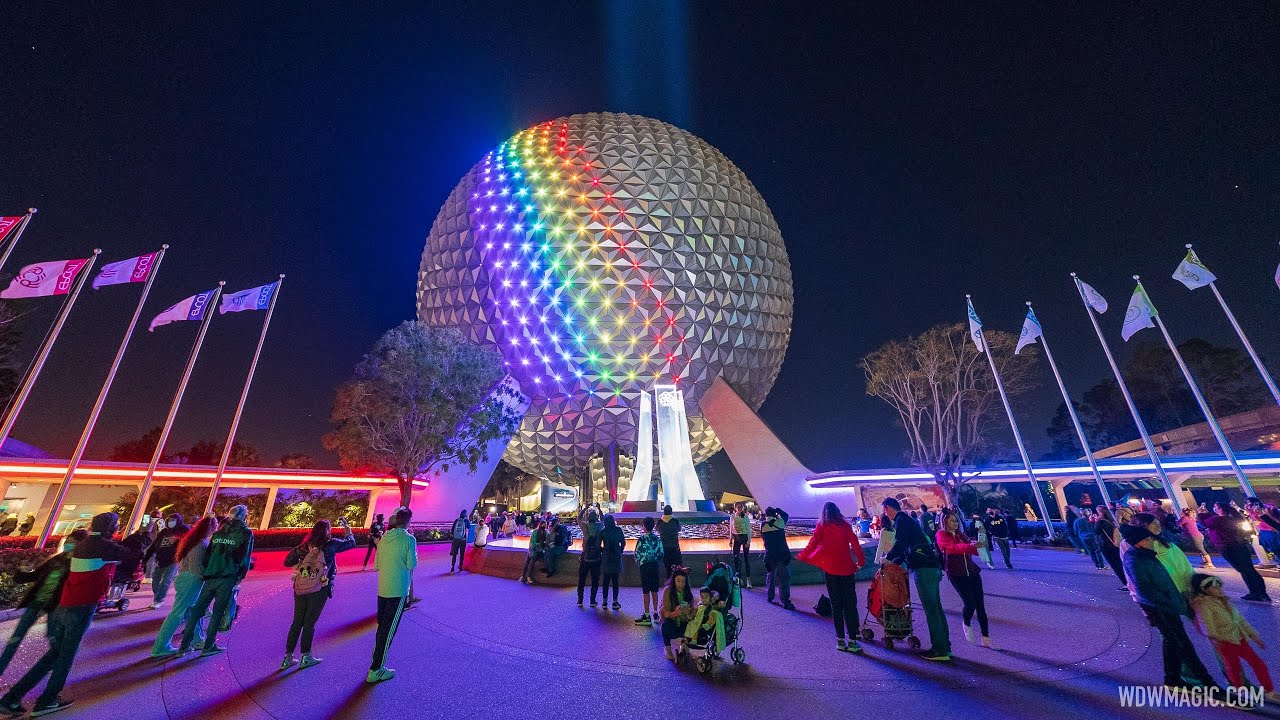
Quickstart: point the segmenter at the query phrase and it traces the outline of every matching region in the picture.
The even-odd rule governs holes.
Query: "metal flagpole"
[[[154,475],[161,458],[195,364],[201,350],[207,331],[215,312],[225,281],[220,281],[210,299],[178,386],[139,491],[138,498],[130,518],[126,535],[136,531],[140,524],[149,496]]]
[[[1267,370],[1220,293],[1216,286],[1216,282],[1209,282],[1209,286],[1218,302],[1251,358],[1277,404],[1280,404],[1280,390]],[[1187,250],[1192,250],[1192,244],[1186,244]]]
[[[54,500],[44,527],[40,534],[35,547],[42,548],[55,528],[67,493],[97,422],[122,360],[142,312],[154,280],[157,275],[165,253],[169,246],[165,243],[157,254],[144,283],[136,308],[102,386],[77,444],[68,463],[67,471],[55,495]]]
[[[20,225],[13,233],[13,237],[4,250],[0,254],[0,268],[3,268],[30,221],[33,215],[37,212],[37,208],[29,208]]]
[[[19,415],[68,316],[102,249],[94,249],[93,254],[79,271],[73,287],[55,320],[54,324],[42,344],[32,365],[29,369],[3,420],[0,424],[0,447],[6,442]]]
[[[281,274],[268,306],[259,338],[231,425],[222,453],[205,510],[206,514],[212,512],[221,481],[229,461],[238,427],[259,360],[285,275]]]
[[[1084,452],[1100,491],[1104,503],[1110,506],[1111,500],[1104,481],[1073,404],[1049,347],[1043,328],[1039,338],[1045,354],[1063,398],[1068,412]],[[1026,305],[1031,310],[1032,304],[1029,300]]]
[[[1183,506],[1181,499],[1174,491],[1136,406],[1097,321],[1093,307],[1089,302],[1080,279],[1075,272],[1071,274],[1096,334],[1129,410],[1158,477],[1176,513],[1180,513]]]
[[[1016,421],[1001,378],[999,374],[992,355],[990,345],[984,334],[982,339],[983,352],[987,359],[1005,410],[1009,420],[1013,435],[1042,517],[1048,533],[1047,538],[1051,540],[1053,536],[1053,528],[1047,509]],[[971,303],[971,296],[966,294],[966,299]]]

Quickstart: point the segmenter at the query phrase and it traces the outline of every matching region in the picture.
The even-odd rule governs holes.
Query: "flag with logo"
[[[221,315],[230,312],[237,312],[259,310],[265,310],[269,307],[272,296],[276,290],[279,282],[274,282],[265,285],[225,295],[222,298],[219,311]]]
[[[976,347],[979,352],[986,352],[985,342],[982,329],[983,326],[970,299],[967,299],[967,309],[970,334]]]
[[[1140,282],[1135,289],[1127,309],[1122,328],[1122,337],[1126,342],[1135,334],[1143,329],[1155,327],[1151,319],[1156,316],[1157,312]]]
[[[148,331],[154,331],[157,327],[180,321],[196,321],[203,320],[209,311],[209,307],[216,290],[210,290],[192,296],[180,301],[164,311],[151,320]]]
[[[13,228],[17,226],[24,216],[0,216],[0,240],[4,239]]]
[[[1035,315],[1033,309],[1029,307],[1014,354],[1017,355],[1027,345],[1036,343],[1037,339],[1042,336],[1042,328]]]
[[[1109,306],[1105,298],[1088,283],[1081,280],[1080,282],[1085,300],[1092,309],[1099,314],[1103,314],[1108,310]]]
[[[105,286],[130,283],[145,282],[149,276],[158,253],[151,253],[104,265],[92,282],[92,286],[95,290]]]
[[[62,295],[69,294],[80,269],[87,263],[89,259],[76,259],[36,263],[23,267],[12,280],[9,286],[0,293],[0,298],[10,299]]]
[[[1173,279],[1177,280],[1192,290],[1208,285],[1216,281],[1216,277],[1200,260],[1194,251],[1189,248],[1187,254],[1183,261],[1178,265],[1173,274]]]

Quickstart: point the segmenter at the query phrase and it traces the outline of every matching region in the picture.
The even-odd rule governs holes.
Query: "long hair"
[[[208,515],[200,519],[180,540],[176,556],[177,561],[182,561],[193,548],[207,540],[216,529],[217,519]]]
[[[678,591],[675,584],[677,576],[683,576],[686,580],[684,593],[686,597],[682,598],[692,603],[692,593],[689,582],[688,575],[688,569],[680,566],[673,565],[670,569],[669,577],[663,589],[662,596],[663,605],[665,606],[668,598],[672,598],[671,607],[673,608],[680,603],[680,599],[676,598]]]
[[[826,502],[823,507],[820,522],[825,523],[845,524],[846,520],[836,504],[832,502]]]
[[[323,547],[331,538],[332,534],[331,529],[331,523],[327,520],[317,520],[312,529],[306,538],[303,544],[318,548]]]

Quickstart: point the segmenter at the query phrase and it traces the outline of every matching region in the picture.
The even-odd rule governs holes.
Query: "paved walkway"
[[[719,664],[710,676],[673,666],[663,658],[659,633],[632,625],[640,609],[638,590],[623,588],[623,612],[578,610],[571,589],[523,586],[511,581],[471,574],[448,575],[445,546],[423,546],[417,584],[424,603],[406,613],[388,661],[399,672],[395,680],[371,687],[363,682],[373,641],[375,574],[358,572],[363,552],[341,555],[336,597],[328,606],[317,630],[316,651],[325,661],[311,669],[277,672],[292,605],[288,574],[277,567],[283,553],[264,553],[242,590],[242,619],[221,641],[229,650],[221,656],[156,662],[146,657],[163,611],[140,610],[100,615],[86,640],[65,695],[78,703],[57,718],[222,718],[302,720],[362,718],[580,717],[825,718],[861,717],[1074,718],[1151,718],[1155,711],[1119,707],[1117,685],[1160,682],[1159,641],[1111,574],[1096,571],[1085,558],[1064,552],[1026,551],[1015,553],[1016,571],[984,571],[995,651],[965,644],[959,628],[959,601],[951,587],[942,590],[950,616],[957,661],[947,666],[922,660],[900,646],[892,651],[871,643],[862,657],[836,653],[830,623],[807,611],[790,613],[765,603],[761,589],[744,593],[746,665]],[[1275,645],[1263,653],[1280,675],[1280,607],[1242,603],[1243,612]],[[43,626],[37,626],[2,682],[7,686],[44,650]],[[803,610],[814,606],[820,587],[797,587],[794,602]],[[1228,711],[1185,710],[1163,715],[1231,717]],[[1234,573],[1222,573],[1233,595],[1245,592]],[[1220,678],[1207,643],[1197,642],[1203,659]],[[859,585],[859,610],[864,610],[866,585]],[[1273,595],[1280,596],[1280,582],[1270,581]],[[7,637],[13,623],[3,623],[0,632]],[[916,631],[927,639],[922,617]]]

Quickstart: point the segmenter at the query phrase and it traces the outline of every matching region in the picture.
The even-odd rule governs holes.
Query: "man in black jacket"
[[[792,557],[786,538],[786,526],[790,515],[780,508],[770,507],[765,509],[765,518],[761,526],[761,535],[765,550],[766,584],[767,601],[773,604],[776,588],[783,607],[788,610],[794,610],[790,595],[790,565]]]
[[[1010,550],[1010,545],[1012,534],[1010,522],[1005,515],[993,507],[988,507],[983,522],[990,540],[998,546],[1002,555],[1005,564],[1008,569],[1012,569]]]
[[[948,662],[951,658],[949,631],[940,598],[941,566],[933,539],[926,536],[917,521],[902,511],[899,503],[895,498],[889,497],[882,502],[883,513],[894,523],[895,541],[886,556],[887,560],[908,567],[914,578],[919,601],[925,613],[932,646],[922,654],[925,659]]]
[[[153,601],[149,608],[158,609],[162,605],[177,571],[176,553],[180,540],[191,529],[185,523],[181,514],[172,513],[167,520],[165,528],[161,530],[145,553],[143,559],[144,564],[153,558],[155,559],[155,566],[151,574],[152,581]]]

